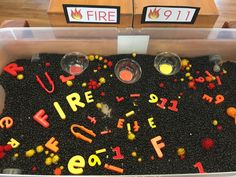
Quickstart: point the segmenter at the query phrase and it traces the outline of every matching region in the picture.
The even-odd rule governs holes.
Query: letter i
[[[60,115],[61,119],[65,120],[66,118],[66,116],[64,112],[58,102],[54,102],[53,104],[59,115]]]

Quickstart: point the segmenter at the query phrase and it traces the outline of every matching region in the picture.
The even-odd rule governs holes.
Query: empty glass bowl
[[[173,75],[180,71],[181,65],[181,60],[179,56],[173,53],[169,52],[162,52],[157,55],[154,60],[154,66],[158,72],[159,71],[161,74],[166,75]]]
[[[83,54],[79,52],[73,52],[65,54],[61,60],[60,65],[61,63],[61,68],[68,73],[72,75],[79,75],[83,73],[88,66],[89,65],[89,61],[86,55]]]
[[[131,84],[136,82],[140,79],[142,72],[140,65],[134,60],[127,58],[121,60],[116,63],[114,71],[117,78],[122,82],[127,84]]]

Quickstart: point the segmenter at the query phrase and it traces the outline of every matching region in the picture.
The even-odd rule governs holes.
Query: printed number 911
[[[168,20],[172,15],[176,16],[176,21],[180,20],[181,15],[182,16],[185,16],[185,19],[183,20],[187,21],[188,21],[189,17],[191,12],[189,11],[185,12],[187,11],[178,10],[177,13],[178,14],[172,12],[172,10],[165,10],[164,12],[165,20]],[[181,18],[183,19],[183,17]]]
[[[150,7],[147,11],[146,20],[149,21],[167,22],[191,22],[197,9],[191,8],[185,8],[167,7],[154,7],[156,8]]]

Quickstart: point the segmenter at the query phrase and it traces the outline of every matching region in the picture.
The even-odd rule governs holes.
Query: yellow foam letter
[[[9,142],[6,144],[10,144],[12,147],[13,148],[17,148],[20,144],[18,141],[13,138],[11,138]]]
[[[59,115],[60,115],[61,119],[65,120],[66,118],[66,116],[64,112],[58,102],[54,102],[53,104]]]
[[[87,103],[91,103],[95,101],[94,100],[93,98],[92,100],[93,96],[91,91],[88,91],[84,93]]]
[[[83,173],[83,169],[85,166],[85,161],[83,157],[79,155],[75,155],[77,156],[74,156],[69,160],[68,165],[68,169],[71,174],[81,174]]]
[[[85,106],[86,105],[82,102],[80,102],[80,95],[77,93],[73,93],[69,95],[66,97],[67,100],[70,105],[71,109],[75,112],[77,111],[77,106],[84,108]]]

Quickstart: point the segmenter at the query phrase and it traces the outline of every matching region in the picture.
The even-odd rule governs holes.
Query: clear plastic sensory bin
[[[155,177],[168,176],[183,176],[190,177],[197,176],[236,177],[236,30],[232,29],[151,28],[139,29],[123,28],[119,29],[115,28],[5,28],[0,30],[0,155],[0,176],[70,175],[123,176],[151,176]]]

